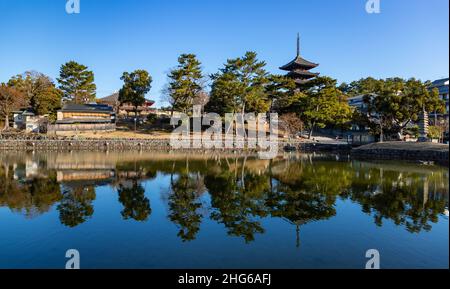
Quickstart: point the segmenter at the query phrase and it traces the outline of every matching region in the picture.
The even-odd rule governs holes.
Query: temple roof
[[[319,64],[313,63],[304,59],[299,55],[294,59],[294,60],[285,65],[279,68],[282,70],[289,71],[301,69],[312,69],[318,66],[319,66]]]
[[[287,74],[288,77],[297,78],[309,78],[316,77],[320,75],[320,73],[314,73],[309,71],[303,70],[294,70],[296,71],[292,71]]]
[[[119,94],[119,92],[115,92],[117,93],[113,93],[113,94],[100,99],[99,98],[99,102],[103,103],[107,103],[114,104],[117,102],[118,102]]]
[[[117,92],[105,97],[97,100],[98,103],[103,104],[107,104],[111,106],[114,106],[118,104],[119,102],[119,92]],[[147,99],[145,99],[146,103],[150,106],[156,103],[155,102],[155,101]]]
[[[101,112],[106,113],[113,113],[113,108],[107,105],[95,104],[77,104],[69,103],[64,105],[62,109],[58,111],[65,112],[74,112],[93,113],[97,113]]]

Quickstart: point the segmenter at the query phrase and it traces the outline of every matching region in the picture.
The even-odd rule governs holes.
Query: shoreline
[[[4,139],[0,141],[0,151],[148,151],[171,152],[196,152],[203,153],[207,152],[224,153],[256,153],[262,151],[259,149],[237,148],[213,148],[209,149],[205,148],[187,148],[175,149],[171,147],[169,139],[149,139],[145,140],[139,139],[66,139],[58,140],[54,139],[28,140]],[[302,142],[297,141],[289,143],[282,139],[279,143],[279,152],[287,152],[291,151],[302,152],[316,152],[347,153],[356,159],[369,160],[398,160],[428,162],[433,162],[447,166],[449,165],[449,146],[440,144],[422,143],[389,142],[383,143],[375,143],[354,148],[351,145],[343,143],[324,143]]]
[[[384,143],[375,143],[366,145],[352,149],[351,154],[353,158],[365,160],[367,159],[374,160],[399,160],[425,162],[434,162],[441,165],[449,166],[449,145],[442,144],[406,142],[386,142]]]
[[[0,151],[21,150],[60,151],[97,151],[112,150],[110,151],[121,150],[174,151],[198,151],[202,152],[206,151],[227,152],[257,152],[261,151],[260,149],[246,148],[187,148],[176,149],[171,147],[169,139],[78,139],[63,139],[59,140],[55,139],[40,139],[30,140],[0,139]],[[279,150],[284,151],[286,147],[293,148],[294,151],[319,151],[342,152],[351,152],[351,146],[347,144],[300,142],[298,141],[290,142],[279,140]]]

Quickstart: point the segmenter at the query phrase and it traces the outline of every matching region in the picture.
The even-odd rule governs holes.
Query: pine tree
[[[244,57],[233,59],[229,59],[222,69],[217,73],[211,76],[213,83],[211,89],[211,96],[210,101],[207,106],[207,110],[221,114],[229,112],[240,112],[238,113],[252,112],[263,113],[268,111],[271,103],[265,87],[268,82],[268,74],[264,68],[266,64],[264,61],[258,61],[256,52],[247,52]]]
[[[193,106],[196,102],[196,99],[202,97],[203,87],[203,78],[200,61],[197,60],[196,55],[192,54],[182,54],[178,59],[178,66],[171,71],[168,76],[169,82],[166,93],[168,100],[171,105],[172,115],[174,111],[182,112],[186,114],[190,114]]]
[[[96,96],[96,86],[94,82],[94,76],[93,72],[88,70],[88,67],[80,64],[74,61],[71,61],[61,66],[60,73],[60,77],[56,80],[60,83],[59,88],[64,92],[64,101],[80,104],[92,102]]]

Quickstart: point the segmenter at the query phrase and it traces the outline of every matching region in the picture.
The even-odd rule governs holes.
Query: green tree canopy
[[[247,52],[244,57],[228,60],[224,67],[220,69],[218,73],[211,75],[212,82],[210,101],[207,105],[206,111],[222,114],[230,112],[255,112],[260,113],[267,112],[270,107],[270,101],[265,87],[268,82],[268,74],[264,68],[266,64],[264,61],[258,61],[256,52]]]
[[[59,84],[59,88],[63,91],[64,95],[64,100],[70,102],[80,104],[92,102],[96,96],[96,86],[94,82],[94,73],[88,69],[88,67],[80,64],[74,61],[70,61],[60,67],[60,76],[57,80]]]
[[[297,88],[295,81],[291,78],[285,76],[279,75],[269,75],[269,82],[266,89],[268,96],[271,101],[271,110],[280,113],[290,113],[295,112],[295,108],[294,104],[298,102],[303,95]]]
[[[18,89],[26,98],[26,100],[33,111],[39,115],[49,115],[51,120],[56,120],[56,111],[60,108],[63,95],[63,92],[57,88],[51,79],[47,76],[41,73],[33,71],[26,71],[28,72],[15,76],[9,80],[8,84]]]
[[[372,134],[382,136],[386,133],[395,134],[401,134],[406,127],[419,119],[420,114],[424,111],[430,112],[435,111],[442,111],[444,107],[443,103],[439,98],[439,92],[435,89],[429,90],[431,83],[418,80],[413,78],[406,80],[399,78],[392,78],[376,80],[372,78],[369,78],[354,82],[351,94],[358,94],[364,96],[363,100],[365,105],[365,110],[358,112],[355,119],[361,124],[368,126],[371,130]]]
[[[201,64],[194,54],[182,54],[178,59],[178,66],[172,70],[170,72],[168,76],[169,82],[166,92],[168,99],[173,111],[177,111],[189,114],[191,111],[196,99],[202,96],[203,86],[203,77],[201,68]]]
[[[329,77],[317,77],[306,84],[301,98],[294,105],[299,113],[301,119],[309,129],[309,138],[311,138],[315,128],[323,128],[327,126],[337,127],[341,127],[348,124],[351,119],[352,111],[348,104],[347,97],[337,86],[337,81]]]
[[[137,108],[145,103],[145,94],[149,92],[151,88],[152,78],[147,71],[143,70],[137,70],[131,73],[125,72],[121,78],[124,82],[122,89],[120,89],[119,94],[119,101],[121,104],[125,103],[129,103],[134,106],[135,110],[135,114],[137,118]]]
[[[351,97],[363,94],[366,94],[374,92],[379,86],[380,82],[376,79],[372,77],[369,77],[354,81],[349,84],[344,83],[340,85],[340,89]]]

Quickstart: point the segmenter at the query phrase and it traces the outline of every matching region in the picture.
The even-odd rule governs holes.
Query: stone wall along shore
[[[0,150],[42,150],[47,151],[51,150],[58,151],[88,150],[92,151],[101,150],[156,150],[169,151],[174,150],[181,151],[186,150],[190,151],[195,150],[203,151],[209,149],[173,149],[170,144],[170,140],[164,139],[140,140],[136,139],[106,140],[84,140],[62,139],[43,139],[21,140],[8,139],[6,140],[0,140]],[[288,146],[286,142],[280,141],[279,146],[280,153],[284,151],[287,146],[290,150],[299,151],[350,152],[351,146],[344,144],[329,144],[302,142],[298,142],[292,143]],[[225,149],[227,151],[258,151],[254,149]],[[211,149],[209,150],[223,151],[224,149]]]
[[[449,145],[426,143],[418,143],[396,142],[389,142],[387,143],[375,143],[359,147],[352,150],[352,157],[362,159],[398,160],[405,160],[427,162],[434,162],[445,165],[449,164]]]

